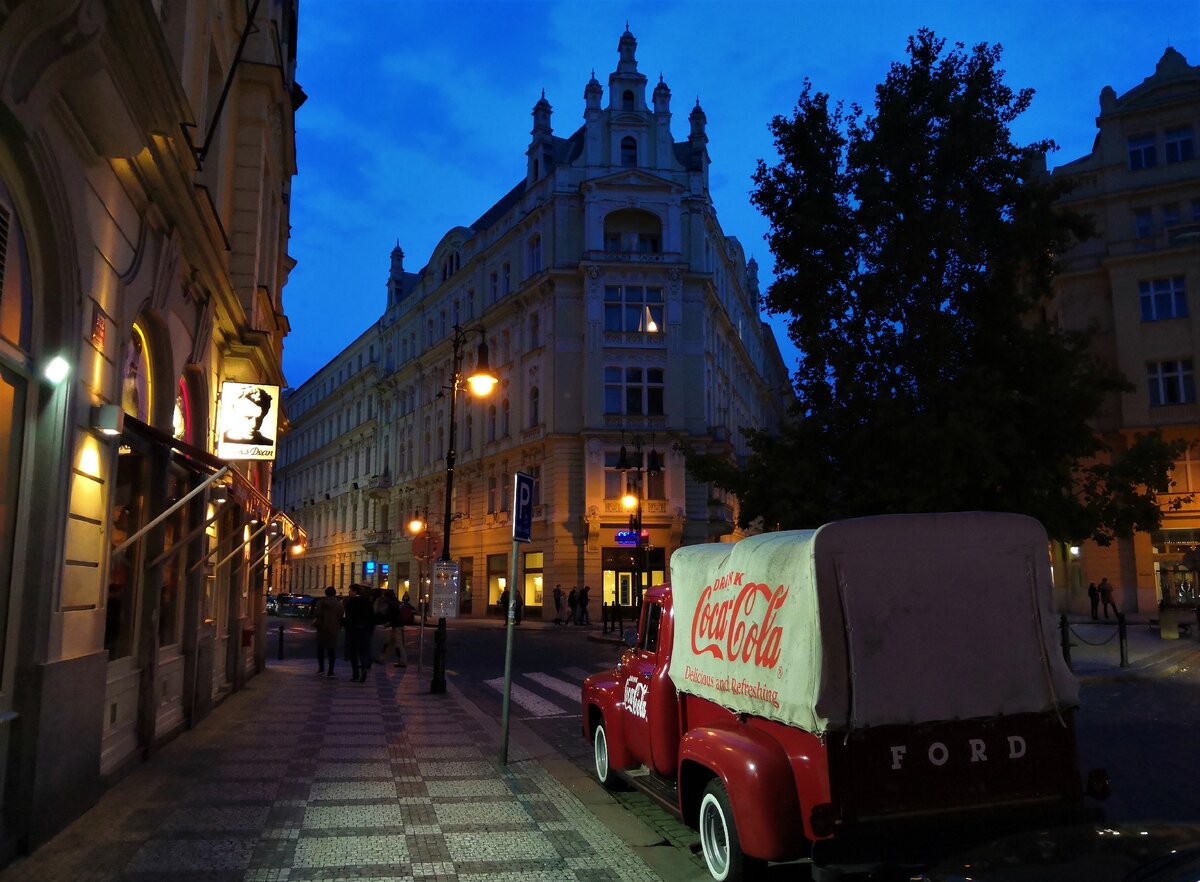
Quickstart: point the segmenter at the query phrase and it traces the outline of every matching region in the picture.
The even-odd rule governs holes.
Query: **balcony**
[[[363,541],[364,549],[369,552],[377,552],[385,550],[392,542],[392,532],[388,530],[377,530],[375,531],[368,531],[363,534]]]
[[[369,496],[375,498],[386,498],[388,490],[392,487],[392,478],[390,474],[372,476],[366,483],[366,490]]]

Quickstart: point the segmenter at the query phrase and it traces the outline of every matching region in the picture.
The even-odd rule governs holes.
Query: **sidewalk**
[[[278,661],[217,708],[197,729],[183,734],[109,790],[95,807],[43,847],[0,872],[0,882],[192,882],[287,882],[364,878],[380,880],[565,880],[655,882],[659,877],[627,842],[653,847],[657,838],[629,819],[621,819],[617,805],[575,769],[579,786],[563,768],[564,785],[530,754],[528,732],[514,726],[507,767],[497,764],[498,728],[458,694],[430,695],[427,678],[414,670],[374,666],[367,684],[352,683],[344,663],[335,679],[315,675],[311,660]],[[623,832],[619,838],[597,817],[607,815]],[[673,856],[657,849],[670,867]]]
[[[1100,682],[1171,675],[1181,669],[1200,664],[1200,643],[1193,634],[1174,640],[1162,640],[1157,628],[1150,627],[1151,616],[1139,613],[1126,615],[1128,667],[1121,668],[1116,622],[1112,619],[1095,621],[1087,617],[1069,616],[1071,665],[1076,676],[1083,682]]]

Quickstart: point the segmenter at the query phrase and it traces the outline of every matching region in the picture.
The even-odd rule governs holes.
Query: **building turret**
[[[404,271],[403,264],[404,254],[397,239],[396,244],[391,253],[389,278],[387,283],[388,295],[388,308],[397,305],[404,295]]]
[[[660,79],[653,92],[654,115],[656,134],[655,138],[656,148],[656,167],[662,169],[670,169],[673,164],[673,141],[670,125],[671,118],[670,107],[671,93],[660,72]]]
[[[706,193],[708,188],[708,168],[710,160],[707,151],[706,117],[697,98],[695,106],[689,115],[690,131],[688,142],[690,156],[689,167],[692,171],[700,174],[700,184]]]
[[[646,111],[645,97],[646,77],[638,71],[635,54],[637,41],[627,27],[618,44],[619,59],[617,70],[609,76],[609,109],[620,111]]]
[[[590,80],[586,84],[584,94],[585,102],[585,163],[590,166],[595,166],[600,164],[602,160],[602,123],[603,111],[601,105],[603,89],[597,80],[593,68]]]
[[[706,133],[706,116],[703,111],[697,98],[695,106],[689,115],[690,130],[689,141],[694,147],[701,145],[706,144],[708,140]]]
[[[551,125],[552,107],[546,98],[544,88],[532,111],[533,120],[532,137],[527,153],[527,186],[532,186],[552,169],[554,152],[553,153],[554,139]]]
[[[653,95],[654,110],[656,114],[669,113],[669,105],[671,93],[660,72],[660,78],[658,83],[654,90]]]

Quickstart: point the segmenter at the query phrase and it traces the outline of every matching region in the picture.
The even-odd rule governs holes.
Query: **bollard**
[[[615,605],[616,607],[617,618],[616,623],[616,632],[618,636],[622,636],[624,632],[623,623],[623,611],[618,601]]]
[[[278,647],[278,660],[284,660],[284,625],[280,623],[278,632],[279,636]]]
[[[1060,625],[1061,643],[1063,656],[1069,670],[1074,670],[1071,663],[1069,626],[1066,615],[1060,615]]]
[[[439,617],[434,639],[433,672],[430,690],[431,694],[444,694],[447,688],[445,670],[446,660],[445,656],[446,650],[446,621],[445,617]]]
[[[1117,612],[1117,619],[1118,635],[1120,654],[1120,668],[1129,668],[1128,654],[1127,635],[1125,616],[1122,612]]]
[[[610,605],[602,602],[601,610],[602,612],[602,633],[606,634],[609,633],[610,627]]]

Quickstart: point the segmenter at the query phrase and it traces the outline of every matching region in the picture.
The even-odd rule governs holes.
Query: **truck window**
[[[662,608],[657,604],[650,604],[647,609],[646,625],[641,641],[640,648],[648,652],[657,652],[658,646],[660,621]]]

